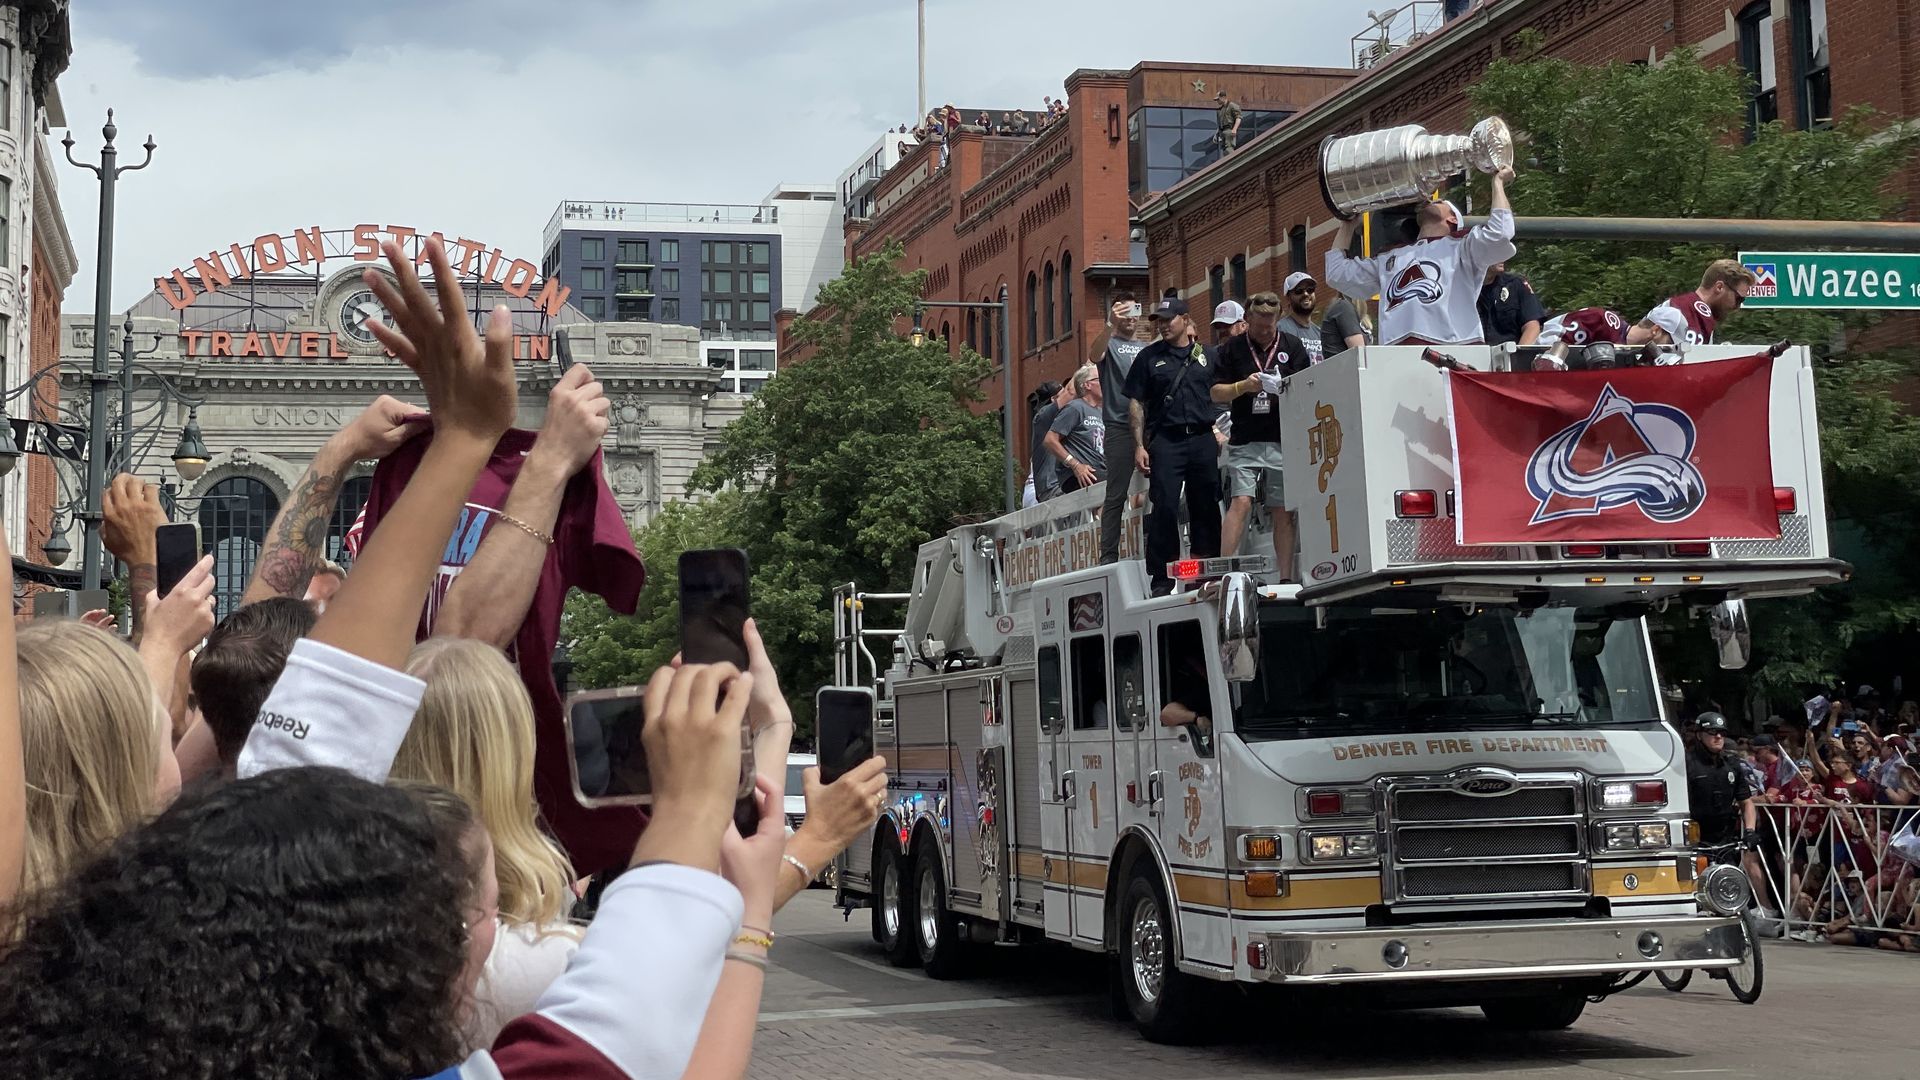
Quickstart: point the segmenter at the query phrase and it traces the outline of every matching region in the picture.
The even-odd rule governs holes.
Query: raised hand
[[[533,453],[547,456],[568,478],[582,468],[599,448],[609,426],[610,401],[603,386],[585,364],[576,364],[566,372],[549,393],[548,408]]]
[[[370,267],[363,278],[389,312],[393,326],[371,321],[367,324],[378,340],[421,380],[438,436],[466,437],[491,447],[512,422],[518,399],[513,369],[511,317],[505,305],[496,306],[490,315],[484,345],[473,328],[459,283],[440,244],[425,244],[438,295],[437,305],[429,295],[399,244],[389,241],[381,245],[395,276],[392,282]]]
[[[413,432],[412,424],[429,418],[425,410],[387,395],[381,395],[372,402],[351,422],[334,436],[334,440],[348,460],[355,461],[382,459],[402,445]]]
[[[654,792],[653,821],[636,846],[634,860],[661,859],[710,870],[718,869],[719,839],[730,825],[741,765],[740,736],[754,677],[740,673],[729,663],[661,668],[650,681],[645,697],[648,722],[642,730]]]
[[[801,828],[816,835],[836,853],[866,833],[877,819],[888,780],[883,757],[875,756],[845,773],[830,785],[822,785],[817,767],[809,767],[803,774],[806,808],[806,816]]]
[[[117,558],[131,566],[152,565],[156,528],[167,523],[167,517],[160,503],[157,488],[133,475],[123,473],[114,477],[103,493],[101,537],[106,549]]]
[[[164,598],[149,593],[146,602],[145,630],[142,642],[143,650],[150,645],[161,654],[177,658],[211,632],[215,623],[213,595],[215,584],[212,571],[214,560],[213,555],[205,555]]]

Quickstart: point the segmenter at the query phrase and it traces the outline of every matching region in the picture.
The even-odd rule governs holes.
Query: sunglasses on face
[[[1289,295],[1309,295],[1314,294],[1317,290],[1315,286],[1307,285],[1290,290]]]

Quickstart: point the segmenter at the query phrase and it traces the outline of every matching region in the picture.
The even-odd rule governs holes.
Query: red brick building
[[[1487,0],[1467,14],[1395,53],[1321,102],[1139,207],[1139,218],[1146,231],[1154,292],[1176,287],[1197,306],[1227,282],[1226,295],[1239,296],[1232,268],[1243,265],[1246,290],[1277,289],[1286,274],[1298,268],[1320,273],[1337,222],[1324,204],[1317,177],[1319,147],[1324,137],[1415,122],[1438,132],[1464,131],[1469,116],[1465,90],[1496,57],[1514,54],[1519,33],[1530,28],[1543,34],[1546,54],[1583,63],[1656,62],[1683,45],[1697,48],[1708,62],[1742,63],[1756,78],[1749,118],[1805,128],[1862,103],[1907,120],[1920,116],[1920,3],[1910,0]],[[1911,221],[1920,207],[1920,170],[1909,170],[1900,182],[1901,216]]]
[[[849,262],[896,240],[905,247],[902,269],[927,269],[927,300],[994,301],[1004,285],[1009,295],[1008,340],[1017,402],[1044,379],[1064,379],[1090,355],[1102,333],[1109,296],[1124,286],[1149,299],[1144,245],[1129,236],[1134,209],[1158,184],[1170,185],[1218,158],[1214,95],[1224,89],[1244,110],[1240,144],[1285,120],[1354,78],[1351,70],[1142,63],[1129,71],[1078,70],[1066,79],[1068,113],[1033,136],[990,135],[966,126],[951,138],[944,168],[935,145],[917,146],[884,177],[874,194],[875,216],[845,224]],[[1003,399],[1004,360],[995,313],[935,307],[925,309],[924,328],[956,349],[964,342],[995,362],[994,375],[983,388],[986,407],[995,409]],[[805,359],[804,351],[785,344],[792,314],[783,312],[781,366]]]

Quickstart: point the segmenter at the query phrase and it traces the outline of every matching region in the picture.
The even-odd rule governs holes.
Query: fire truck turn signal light
[[[1704,579],[1703,575],[1693,574],[1688,575],[1683,575],[1683,582],[1691,584],[1701,583]]]
[[[1564,555],[1569,558],[1604,558],[1606,549],[1604,545],[1594,544],[1577,544],[1564,546]]]
[[[1657,780],[1639,781],[1608,781],[1600,785],[1601,804],[1604,809],[1615,809],[1639,806],[1664,806],[1667,801],[1667,789],[1665,781]]]
[[[1245,949],[1247,965],[1252,970],[1266,970],[1268,958],[1268,948],[1265,942],[1249,942]]]
[[[1280,837],[1274,834],[1248,834],[1242,837],[1242,857],[1250,861],[1270,861],[1279,859]]]
[[[1431,490],[1402,490],[1396,492],[1396,500],[1397,516],[1401,518],[1434,518],[1437,513],[1437,494]]]
[[[1605,583],[1607,579],[1603,576],[1589,576],[1584,579],[1586,583],[1596,585]]]
[[[1244,883],[1248,897],[1278,897],[1283,895],[1282,878],[1278,871],[1251,871],[1244,874]]]
[[[1670,545],[1670,554],[1675,557],[1704,557],[1711,554],[1711,544],[1704,542],[1682,543]]]
[[[1772,490],[1777,513],[1783,515],[1790,515],[1797,512],[1797,500],[1795,488],[1787,487],[1776,487]]]
[[[1655,577],[1651,575],[1637,575],[1634,579],[1635,583],[1646,584],[1654,583]]]

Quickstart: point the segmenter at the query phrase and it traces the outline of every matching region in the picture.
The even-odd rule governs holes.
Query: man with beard
[[[1271,515],[1277,574],[1281,581],[1294,580],[1293,553],[1295,532],[1291,515],[1285,509],[1278,402],[1284,378],[1311,365],[1309,348],[1298,335],[1280,328],[1281,299],[1272,292],[1263,292],[1251,297],[1247,332],[1230,340],[1219,350],[1211,395],[1214,402],[1228,405],[1233,416],[1226,465],[1229,505],[1222,532],[1222,553],[1237,555],[1261,481],[1265,479],[1265,503]]]
[[[1755,282],[1755,275],[1736,259],[1728,258],[1714,261],[1706,269],[1697,290],[1674,297],[1653,309],[1641,323],[1641,327],[1649,329],[1658,324],[1653,318],[1653,314],[1668,308],[1677,312],[1687,325],[1686,339],[1678,343],[1685,345],[1712,344],[1718,323],[1729,317],[1743,305]]]

